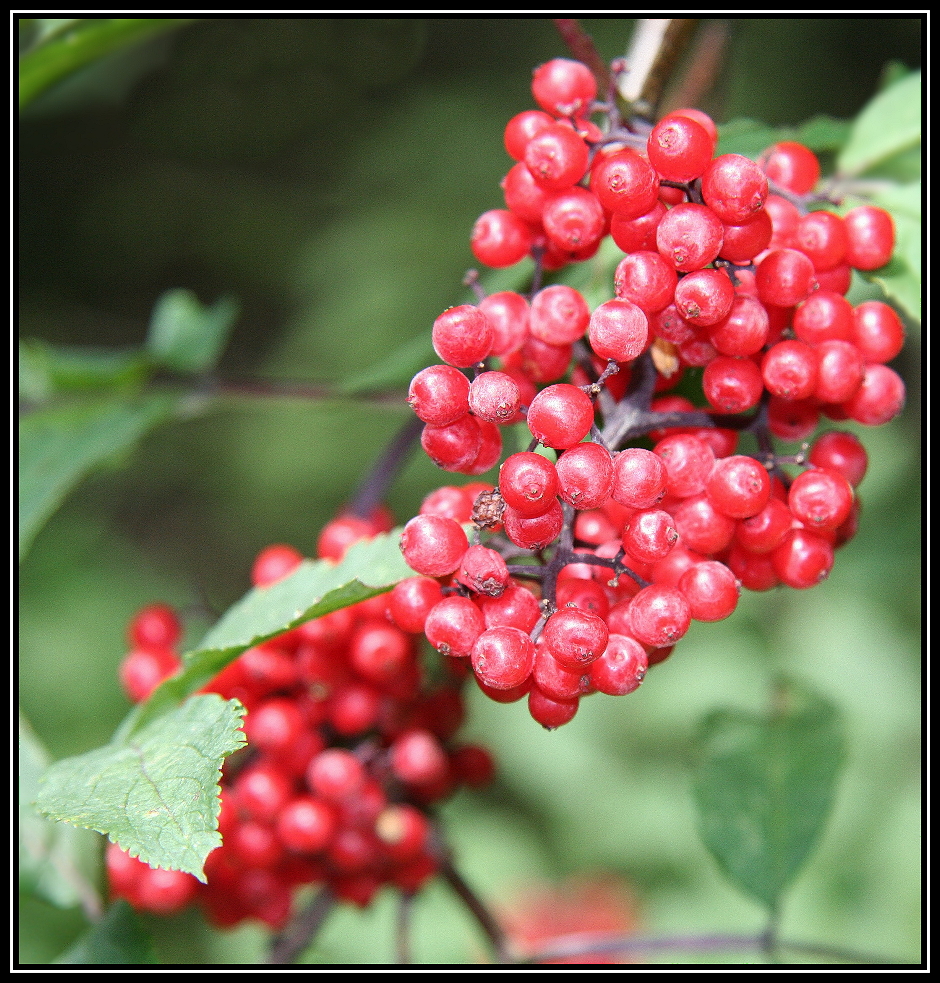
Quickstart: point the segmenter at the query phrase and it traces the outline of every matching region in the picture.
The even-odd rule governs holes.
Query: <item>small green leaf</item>
[[[150,369],[148,358],[139,350],[113,350],[56,346],[39,339],[29,338],[19,342],[19,395],[21,400],[38,403],[57,395],[94,392],[111,392],[136,386],[144,381]]]
[[[236,700],[225,701],[214,693],[194,697],[179,708],[157,718],[132,737],[54,764],[41,776],[37,808],[55,820],[104,833],[126,851],[155,867],[182,870],[205,881],[203,866],[208,853],[222,843],[218,833],[219,783],[223,759],[246,743],[240,728],[244,710]]]
[[[232,297],[223,297],[210,306],[204,306],[190,290],[176,289],[165,292],[158,300],[152,315],[146,343],[147,349],[159,365],[176,372],[197,374],[214,367],[223,350],[238,314],[238,304]]]
[[[109,910],[104,917],[90,929],[73,945],[55,960],[55,964],[88,965],[137,965],[158,963],[151,941],[139,918],[125,901],[118,901]]]
[[[854,176],[866,173],[887,160],[918,145],[921,140],[922,116],[922,84],[921,73],[917,71],[896,82],[875,96],[856,119],[846,144],[838,156],[837,171],[841,176]]]
[[[34,22],[29,47],[19,58],[19,107],[21,111],[42,93],[80,70],[106,56],[164,32],[191,23],[193,19],[149,18],[82,18],[71,20],[49,20]]]
[[[780,708],[767,715],[720,710],[705,719],[696,743],[702,753],[693,779],[701,837],[721,868],[736,885],[775,911],[786,888],[791,884],[818,839],[831,808],[844,755],[843,726],[833,706],[821,698],[789,685],[780,691]]]
[[[126,739],[157,716],[206,684],[243,652],[304,622],[386,592],[401,580],[415,574],[404,561],[398,544],[401,529],[353,545],[339,564],[323,561],[305,561],[288,577],[267,587],[252,590],[226,612],[208,633],[198,647],[185,655],[185,668],[176,676],[163,682],[146,702],[134,708],[122,724],[117,737]]]
[[[225,613],[208,634],[196,651],[187,655],[187,662],[211,652],[242,651],[306,621],[389,590],[399,581],[415,574],[404,561],[399,545],[400,529],[353,545],[339,564],[326,561],[306,561],[290,576],[268,587],[254,589]]]
[[[180,404],[180,397],[156,393],[132,402],[112,400],[77,403],[37,410],[22,417],[19,422],[19,553],[21,561],[39,530],[78,482],[97,466],[114,456],[130,449],[150,430],[174,415]]]
[[[813,118],[796,127],[774,127],[749,119],[734,120],[720,127],[717,154],[736,153],[756,160],[769,146],[781,141],[798,141],[817,153],[830,152],[838,149],[846,140],[850,129],[850,123],[830,117],[821,115]]]

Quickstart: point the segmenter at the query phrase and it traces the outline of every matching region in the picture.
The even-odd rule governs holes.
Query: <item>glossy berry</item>
[[[494,331],[485,313],[473,305],[461,305],[447,310],[435,320],[432,330],[432,344],[439,357],[445,362],[459,368],[471,367],[486,358],[489,354],[492,346]]]
[[[702,177],[702,194],[706,204],[722,222],[733,225],[743,224],[755,216],[763,206],[769,192],[767,177],[757,164],[741,155],[725,154],[716,158],[709,164]]]
[[[544,626],[542,638],[549,652],[565,668],[573,671],[582,669],[598,658],[607,646],[609,631],[602,618],[574,607],[564,607],[553,613]]]
[[[647,150],[650,162],[664,180],[685,183],[701,176],[711,161],[713,148],[713,140],[706,128],[699,122],[686,116],[670,114],[659,121],[653,129],[648,140]]]
[[[533,73],[531,89],[536,102],[548,112],[559,117],[579,117],[587,114],[597,94],[597,85],[593,74],[587,66],[580,62],[568,59],[556,58],[539,66]]]
[[[524,683],[528,678],[534,665],[535,646],[527,633],[511,626],[495,626],[484,631],[474,644],[470,658],[474,673],[483,684],[497,690],[509,690]]]
[[[434,577],[447,575],[456,571],[469,544],[466,535],[460,525],[452,519],[433,515],[418,515],[405,525],[400,538],[400,546],[406,562],[417,573]]]
[[[865,205],[853,209],[846,214],[845,221],[847,240],[845,255],[846,262],[853,268],[866,271],[877,269],[887,264],[893,251],[895,238],[894,223],[889,213],[878,207]]]
[[[526,422],[533,436],[548,447],[566,449],[580,442],[589,432],[594,422],[594,406],[589,397],[577,386],[561,383],[546,387],[536,395],[529,407]]]
[[[520,517],[530,518],[544,514],[553,504],[558,491],[558,477],[555,465],[544,456],[531,452],[522,452],[511,455],[501,466],[499,476],[499,488],[504,500]]]
[[[791,513],[811,531],[834,531],[848,518],[854,497],[852,486],[845,477],[838,473],[821,468],[806,470],[794,479],[789,489],[788,502]]]
[[[128,640],[132,646],[144,648],[174,648],[182,638],[182,627],[176,610],[168,604],[156,603],[145,606],[133,616],[128,626]]]
[[[648,347],[650,338],[647,316],[639,306],[627,300],[616,298],[599,305],[591,315],[588,336],[592,349],[599,357],[620,362],[632,361],[640,356]]]

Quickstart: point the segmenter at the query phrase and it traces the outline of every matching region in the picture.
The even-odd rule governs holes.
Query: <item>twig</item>
[[[562,39],[575,59],[585,64],[592,72],[597,80],[599,93],[606,93],[611,86],[611,78],[608,65],[598,52],[592,38],[584,30],[578,19],[553,18],[553,22]]]
[[[336,897],[328,887],[324,887],[313,899],[305,910],[293,920],[283,932],[273,938],[266,960],[266,964],[277,965],[294,963],[297,959],[312,943],[316,935],[335,905]]]

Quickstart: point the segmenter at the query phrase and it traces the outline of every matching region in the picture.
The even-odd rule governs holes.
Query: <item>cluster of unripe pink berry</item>
[[[365,907],[384,884],[412,893],[438,871],[443,854],[429,808],[461,787],[485,784],[492,776],[492,761],[486,749],[454,740],[465,713],[459,688],[465,673],[444,659],[430,678],[416,638],[388,617],[389,597],[383,595],[303,624],[242,654],[202,690],[239,700],[247,710],[244,727],[248,746],[225,762],[221,789],[220,846],[208,856],[204,886],[188,873],[152,868],[111,843],[106,857],[111,891],[139,909],[168,915],[198,901],[212,922],[224,928],[252,918],[280,930],[291,915],[295,892],[303,885],[327,886],[336,898]],[[139,702],[179,667],[180,621],[167,605],[152,605],[135,615],[130,624],[131,651],[122,663],[120,676],[130,697]],[[345,516],[328,525],[320,538],[319,558],[338,559],[353,540],[389,528],[383,513],[372,522]],[[303,556],[291,546],[273,545],[257,556],[252,575],[253,585],[262,589],[295,571]]]
[[[432,326],[432,344],[442,363],[420,370],[409,387],[408,402],[424,425],[421,446],[442,469],[479,477],[503,457],[502,427],[524,423],[532,443],[503,460],[497,484],[460,510],[427,504],[404,529],[400,545],[425,599],[424,634],[438,651],[468,661],[482,689],[498,701],[527,697],[533,718],[550,728],[571,720],[582,696],[598,691],[620,696],[637,688],[649,664],[663,659],[695,620],[718,621],[733,612],[741,588],[812,587],[830,574],[834,550],[854,535],[860,505],[855,490],[868,465],[864,447],[852,433],[839,429],[814,437],[822,418],[878,426],[901,412],[905,394],[902,379],[888,364],[903,347],[904,326],[892,308],[877,300],[854,306],[845,298],[853,270],[873,270],[889,262],[894,244],[893,220],[881,209],[863,205],[844,215],[807,208],[820,177],[820,163],[808,148],[791,142],[773,145],[756,162],[737,154],[714,155],[718,134],[711,119],[696,109],[673,112],[654,125],[622,120],[613,101],[599,105],[594,75],[579,62],[557,59],[535,70],[532,91],[539,108],[517,114],[505,129],[505,146],[515,162],[503,181],[506,208],[486,212],[475,225],[470,243],[477,260],[495,268],[534,258],[537,285],[529,295],[504,290],[479,299],[444,311]],[[613,297],[592,310],[580,291],[563,283],[540,286],[542,274],[592,257],[608,234],[625,254],[614,272]],[[773,438],[806,443],[795,456],[777,453]],[[742,454],[737,445],[745,433],[754,446]]]

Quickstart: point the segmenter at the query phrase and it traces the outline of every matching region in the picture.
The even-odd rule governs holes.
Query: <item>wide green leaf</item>
[[[55,960],[55,964],[78,965],[136,965],[157,963],[151,940],[140,919],[126,901],[117,901],[102,918],[64,953]]]
[[[830,812],[844,755],[844,741],[841,721],[834,707],[824,699],[790,685],[779,689],[776,709],[765,715],[723,710],[707,716],[696,741],[701,755],[693,778],[701,838],[724,872],[739,887],[774,911],[817,841]]]
[[[180,397],[167,394],[152,394],[133,401],[113,399],[73,403],[36,410],[25,415],[19,420],[19,555],[22,560],[38,531],[59,506],[74,486],[98,465],[134,446],[147,432],[174,415],[180,405]]]
[[[238,314],[238,304],[232,297],[223,297],[210,306],[203,305],[190,290],[175,289],[166,292],[158,299],[153,312],[146,341],[147,349],[158,364],[172,371],[194,374],[204,372],[214,367],[223,350]]]
[[[85,754],[59,761],[42,774],[36,808],[53,819],[104,833],[126,851],[155,867],[182,870],[205,881],[204,862],[209,852],[221,844],[218,828],[220,778],[223,759],[246,743],[240,726],[245,709],[236,701],[226,701],[213,693],[195,697],[153,721],[132,736]]]
[[[856,176],[870,171],[890,158],[901,154],[920,143],[922,123],[922,74],[918,71],[906,76],[878,94],[865,108],[855,120],[848,138],[837,159],[837,172],[843,176]]]

